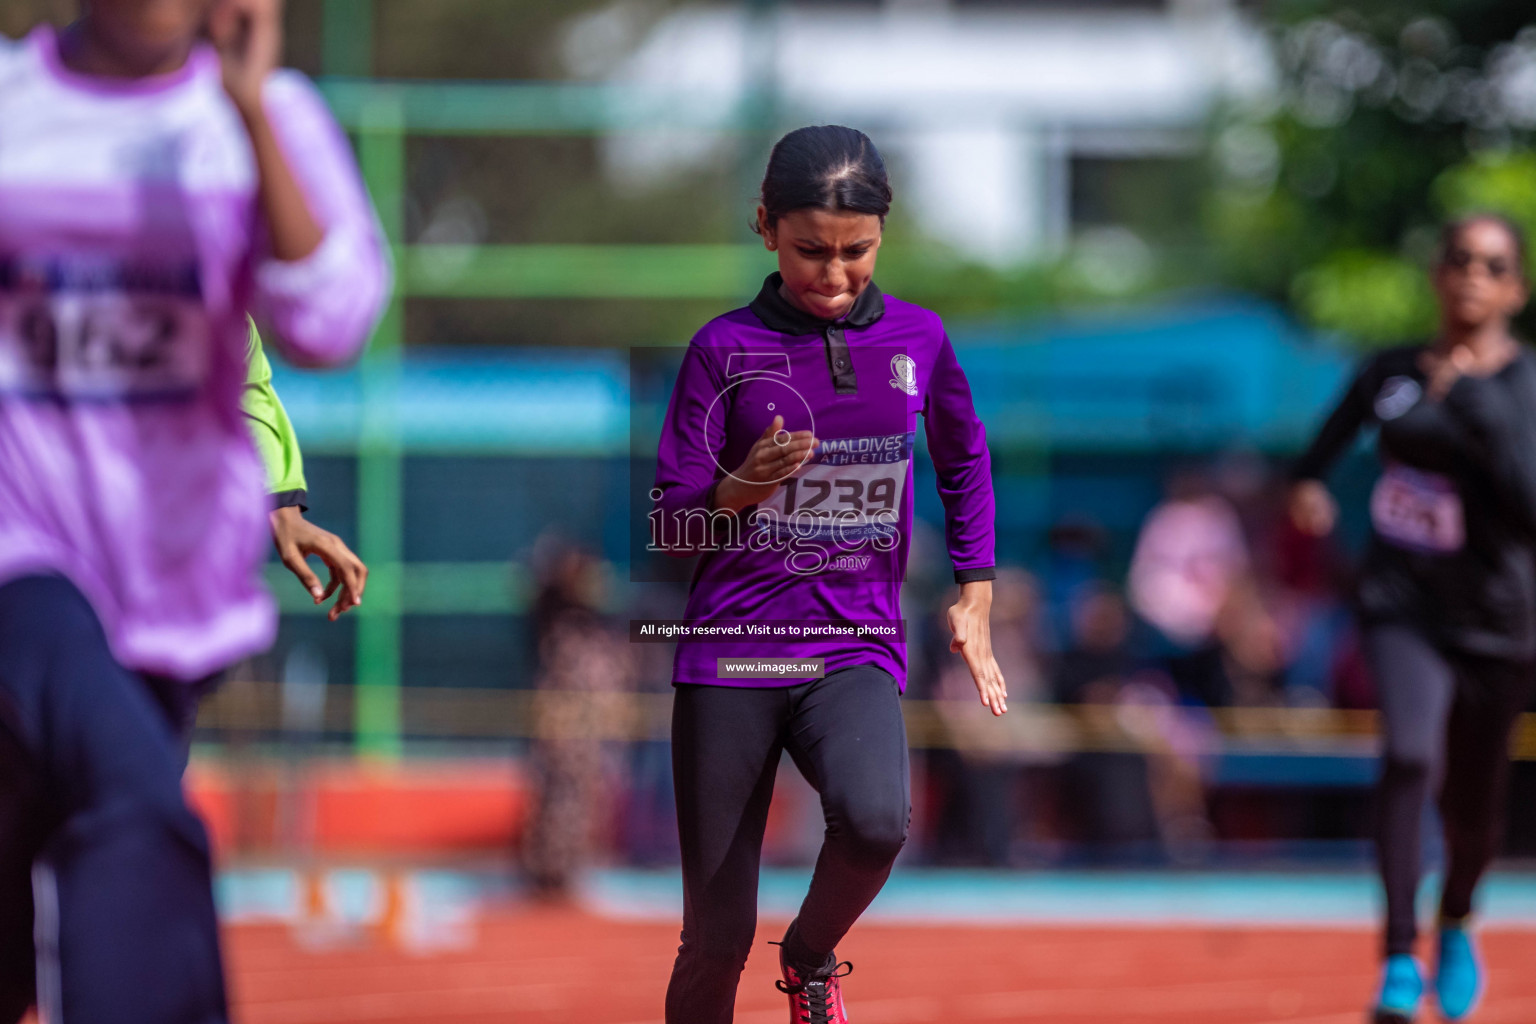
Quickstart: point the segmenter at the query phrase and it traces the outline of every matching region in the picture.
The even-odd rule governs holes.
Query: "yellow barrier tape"
[[[955,749],[981,754],[1050,758],[1088,751],[1191,752],[1206,754],[1245,752],[1297,755],[1374,757],[1377,753],[1376,712],[1317,708],[1256,707],[1206,710],[1128,705],[1017,704],[1003,717],[995,720],[985,708],[967,701],[905,700],[904,709],[911,746],[921,749]],[[577,692],[410,687],[401,690],[401,718],[404,735],[421,738],[476,740],[495,739],[641,741],[665,741],[670,737],[671,693]],[[292,739],[315,733],[351,735],[353,723],[353,689],[331,686],[313,720],[296,727],[291,713],[286,715],[281,684],[233,680],[204,702],[199,718],[200,730],[240,734],[261,734]],[[1517,724],[1510,747],[1515,758],[1536,761],[1536,714],[1527,714]]]

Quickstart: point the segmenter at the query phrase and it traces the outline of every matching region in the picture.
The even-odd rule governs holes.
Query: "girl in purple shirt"
[[[667,1024],[728,1024],[755,927],[759,858],[776,769],[785,749],[821,796],[827,831],[808,895],[779,947],[783,982],[795,1024],[840,1024],[846,1020],[834,947],[880,890],[906,837],[910,808],[906,737],[898,698],[907,677],[899,597],[910,537],[913,452],[920,413],[946,514],[946,539],[961,594],[949,613],[953,651],[965,658],[983,703],[997,716],[1006,710],[1006,687],[990,648],[989,613],[994,565],[994,513],[989,454],[964,375],[937,315],[881,293],[871,280],[891,197],[882,158],[864,133],[822,125],[793,131],[777,143],[768,162],[756,227],[780,265],[751,304],[706,323],[688,347],[663,426],[651,517],[652,548],[699,557],[686,613],[696,629],[678,643],[672,742],[685,889],[682,941],[667,996]]]

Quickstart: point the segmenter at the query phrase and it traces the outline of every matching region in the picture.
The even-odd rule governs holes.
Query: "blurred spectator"
[[[604,740],[634,731],[633,701],[628,693],[634,673],[627,637],[619,634],[601,616],[606,566],[585,549],[544,543],[534,558],[539,587],[533,606],[534,633],[540,666],[533,705],[533,742],[528,763],[535,792],[532,814],[524,836],[522,863],[534,892],[546,898],[566,897],[574,874],[587,864],[612,817],[610,780],[615,774]]]
[[[1301,531],[1285,509],[1283,492],[1273,501],[1273,524],[1270,545],[1270,573],[1276,592],[1275,602],[1286,640],[1287,660],[1284,677],[1287,704],[1301,706],[1352,706],[1371,699],[1368,682],[1362,693],[1360,672],[1350,666],[1348,652],[1355,644],[1353,617],[1343,596],[1351,590],[1345,559],[1332,536],[1319,536]]]
[[[1250,571],[1250,558],[1240,522],[1230,503],[1212,491],[1202,474],[1187,470],[1171,477],[1166,500],[1148,514],[1138,538],[1130,569],[1129,588],[1132,607],[1167,640],[1165,662],[1183,698],[1209,707],[1230,704],[1232,693],[1217,635],[1218,618]]]
[[[1063,820],[1072,838],[1088,845],[1088,856],[1104,856],[1106,847],[1150,846],[1158,836],[1145,756],[1133,750],[1115,748],[1129,745],[1116,719],[1115,710],[1133,665],[1129,646],[1130,618],[1122,598],[1111,588],[1094,582],[1080,588],[1070,607],[1068,640],[1058,659],[1055,679],[1057,700],[1074,705],[1086,748],[1074,753],[1062,768],[1060,794]]]
[[[1279,701],[1287,651],[1279,623],[1265,602],[1255,579],[1244,577],[1232,587],[1215,623],[1215,635],[1222,655],[1221,672],[1227,684],[1227,704],[1251,707],[1273,705]]]
[[[1122,596],[1107,584],[1084,586],[1073,605],[1069,643],[1058,660],[1056,676],[1057,699],[1075,705],[1086,748],[1070,758],[1062,773],[1063,810],[1076,837],[1090,845],[1087,853],[1114,856],[1160,848],[1177,860],[1196,859],[1210,838],[1199,757],[1208,744],[1198,719],[1175,705],[1164,676],[1137,669],[1130,645],[1131,617]]]
[[[535,543],[531,560],[537,588],[530,609],[532,650],[531,657],[543,664],[546,643],[561,627],[597,625],[601,620],[601,610],[607,585],[605,564],[596,555],[553,534],[545,534]]]
[[[1109,537],[1102,525],[1088,517],[1075,515],[1064,517],[1055,523],[1048,532],[1048,559],[1045,574],[1045,584],[1050,616],[1050,635],[1045,638],[1049,650],[1056,650],[1055,638],[1067,636],[1071,630],[1070,621],[1073,601],[1082,588],[1100,579],[1105,573],[1104,563],[1109,547]]]
[[[933,643],[938,661],[933,694],[935,708],[951,743],[930,755],[928,764],[939,805],[934,824],[933,858],[940,863],[999,866],[1009,862],[1025,796],[1021,791],[1023,757],[1016,751],[999,748],[1000,728],[979,704],[976,687],[961,658],[948,653],[947,647]],[[994,582],[991,625],[993,651],[1007,684],[1010,702],[1016,707],[1048,697],[1039,655],[1042,603],[1037,581],[1019,568],[1000,568]],[[948,594],[932,629],[942,629],[942,610],[953,601]]]
[[[619,839],[628,863],[642,867],[677,864],[679,850],[670,743],[667,739],[654,739],[648,730],[633,743],[627,757],[628,769]],[[641,643],[630,645],[635,662],[635,691],[648,697],[646,706],[658,712],[657,699],[670,706],[675,643]],[[648,616],[682,618],[686,602],[686,588],[670,583],[640,587],[632,608],[643,608]]]
[[[1130,617],[1123,598],[1110,586],[1096,582],[1081,588],[1071,607],[1069,642],[1058,658],[1054,688],[1056,699],[1064,703],[1112,703],[1116,692],[1133,667],[1130,645]]]

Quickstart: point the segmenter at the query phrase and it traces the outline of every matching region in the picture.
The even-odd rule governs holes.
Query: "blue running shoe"
[[[1410,1024],[1415,1018],[1424,987],[1421,972],[1418,964],[1410,954],[1395,954],[1388,957],[1383,971],[1382,982],[1373,1017],[1374,1024]]]
[[[1482,965],[1470,933],[1463,925],[1442,925],[1439,934],[1438,958],[1435,981],[1436,996],[1443,1016],[1450,1021],[1460,1021],[1473,1010],[1481,997],[1484,980]]]

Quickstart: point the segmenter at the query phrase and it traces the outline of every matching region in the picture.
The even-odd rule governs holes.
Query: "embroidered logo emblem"
[[[890,386],[903,391],[910,396],[916,396],[918,391],[915,379],[915,362],[908,356],[904,354],[898,354],[892,358],[890,365],[893,379],[889,381]]]
[[[1404,414],[1416,404],[1422,396],[1422,388],[1413,378],[1405,376],[1395,376],[1384,382],[1373,403],[1373,409],[1379,420],[1386,421],[1394,419]]]

